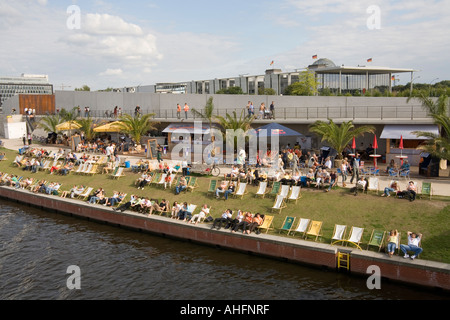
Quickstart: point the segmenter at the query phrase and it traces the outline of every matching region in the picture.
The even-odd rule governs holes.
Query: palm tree
[[[69,138],[72,134],[72,128],[71,124],[77,121],[78,117],[79,117],[78,108],[79,107],[75,107],[70,111],[68,111],[63,108],[60,112],[59,114],[61,117],[63,121],[68,122],[70,123],[69,128]]]
[[[418,137],[422,137],[428,139],[425,145],[419,146],[419,149],[426,151],[438,158],[446,160],[450,160],[450,119],[448,115],[449,105],[449,99],[447,95],[441,95],[437,100],[423,94],[413,97],[420,100],[424,109],[428,112],[429,116],[433,118],[434,123],[438,126],[439,131],[438,135],[428,132],[417,131],[413,132]]]
[[[59,115],[48,115],[50,116],[43,117],[39,122],[37,126],[42,129],[48,133],[56,133],[57,131],[56,126],[62,123],[63,121]]]
[[[141,115],[133,116],[126,114],[119,118],[121,122],[119,126],[122,132],[130,136],[135,142],[139,147],[141,142],[141,138],[151,130],[156,129],[154,125],[158,123],[153,121],[150,119],[156,115],[153,113],[151,114],[146,114],[142,116]]]
[[[194,108],[192,108],[192,112],[196,118],[197,117],[198,117],[205,121],[209,123],[210,132],[212,143],[212,147],[211,152],[214,157],[215,153],[215,140],[213,132],[212,127],[213,120],[216,121],[214,115],[213,116],[214,110],[213,97],[210,97],[207,102],[204,108],[203,112],[198,110]]]
[[[78,129],[83,132],[85,137],[88,141],[90,141],[95,137],[94,126],[94,122],[92,118],[91,117],[85,118],[84,118],[77,121],[77,122],[81,127]]]
[[[343,159],[343,151],[353,138],[364,135],[366,133],[374,133],[376,129],[372,126],[363,126],[356,128],[355,127],[352,121],[344,122],[339,126],[330,119],[329,122],[321,121],[316,122],[310,126],[310,131],[320,136],[322,141],[328,141],[332,147],[337,151],[337,159]]]
[[[236,111],[233,111],[231,115],[227,113],[225,117],[219,116],[215,117],[221,126],[223,130],[222,131],[226,137],[227,130],[233,130],[234,133],[238,130],[242,130],[246,134],[251,128],[251,126],[255,119],[255,116],[249,117],[245,115],[245,110],[243,109],[239,118],[238,119]],[[237,144],[237,136],[234,140],[234,148]]]
[[[203,112],[198,110],[194,108],[192,108],[192,112],[196,118],[197,117],[198,117],[205,121],[207,121],[211,127],[214,117],[213,113],[214,111],[213,97],[210,97],[207,102],[204,108]]]

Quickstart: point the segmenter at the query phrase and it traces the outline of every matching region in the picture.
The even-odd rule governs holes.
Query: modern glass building
[[[21,94],[30,94],[53,95],[53,85],[49,83],[48,75],[33,75],[23,74],[19,77],[0,77],[0,113],[2,110],[2,106],[5,101],[16,95]]]

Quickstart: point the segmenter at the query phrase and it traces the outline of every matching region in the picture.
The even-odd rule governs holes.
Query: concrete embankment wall
[[[284,260],[290,262],[305,264],[322,268],[337,269],[337,254],[342,248],[350,253],[350,273],[369,277],[367,271],[370,266],[379,266],[382,278],[426,287],[450,290],[450,265],[417,259],[413,261],[397,257],[389,258],[383,254],[327,244],[302,240],[292,237],[280,237],[266,234],[254,235],[245,235],[238,233],[231,233],[227,230],[211,230],[208,225],[202,224],[196,226],[159,216],[152,216],[148,217],[130,212],[118,213],[108,208],[70,199],[63,199],[58,197],[32,193],[7,187],[0,187],[0,197],[50,211],[54,211],[95,221],[104,222],[114,226],[130,228],[140,231],[148,232],[157,235],[179,239],[246,253]]]

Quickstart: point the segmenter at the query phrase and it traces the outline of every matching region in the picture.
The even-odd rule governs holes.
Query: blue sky
[[[354,66],[367,64],[367,58],[373,58],[372,65],[399,68],[409,68],[418,70],[416,82],[428,83],[437,78],[447,81],[450,67],[447,57],[450,50],[450,43],[447,32],[450,28],[450,20],[446,15],[450,10],[450,1],[389,0],[326,0],[320,1],[298,0],[263,1],[250,0],[208,1],[201,0],[183,1],[121,1],[26,0],[16,1],[0,0],[0,40],[3,45],[0,51],[0,59],[6,63],[0,64],[0,75],[16,76],[23,73],[48,74],[57,91],[63,83],[73,89],[87,84],[94,90],[160,82],[175,82],[237,76],[241,74],[263,74],[273,59],[277,68],[287,71],[304,68],[313,63],[312,56],[331,59],[338,65]],[[80,10],[80,28],[75,30],[67,28],[67,8],[75,4]],[[374,12],[367,9],[374,5],[379,9],[379,26],[373,30],[367,26]],[[400,83],[410,82],[410,74],[399,75]]]

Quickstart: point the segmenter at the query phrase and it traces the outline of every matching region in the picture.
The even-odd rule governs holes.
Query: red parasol
[[[376,134],[374,137],[373,147],[375,150],[378,149],[378,146]]]
[[[399,149],[404,149],[403,138],[403,136],[401,136],[400,145],[399,144]]]
[[[353,137],[352,149],[356,149],[356,144],[355,137]]]

